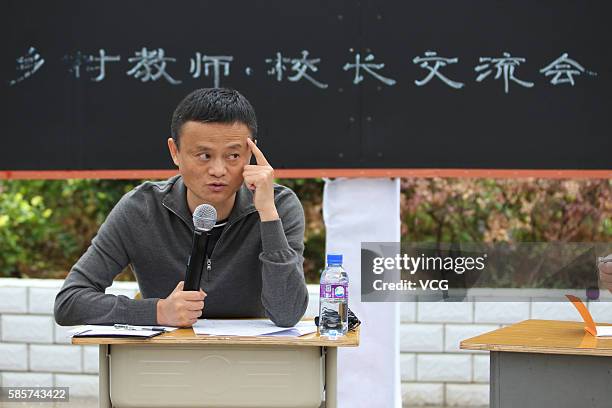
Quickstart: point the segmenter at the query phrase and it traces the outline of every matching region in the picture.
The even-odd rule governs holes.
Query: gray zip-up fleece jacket
[[[194,227],[186,199],[186,188],[180,175],[161,182],[145,182],[123,196],[110,213],[87,250],[72,268],[55,300],[54,312],[56,321],[61,325],[125,323],[147,325],[157,324],[156,306],[159,299],[167,297],[185,276],[187,260],[190,254]],[[303,273],[304,212],[298,198],[288,187],[274,185],[275,204],[281,220],[261,222],[254,206],[252,193],[244,184],[237,193],[233,209],[211,256],[211,271],[203,270],[201,285],[206,294],[202,318],[267,317],[280,326],[292,326],[300,320],[307,308],[308,294]],[[114,278],[129,264],[134,271],[143,299],[137,300],[104,293]]]

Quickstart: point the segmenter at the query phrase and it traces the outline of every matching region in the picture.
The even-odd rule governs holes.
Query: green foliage
[[[401,199],[402,240],[416,242],[509,242],[513,241],[534,242],[559,241],[588,242],[610,242],[612,238],[612,180],[549,180],[439,179],[403,179]],[[13,180],[0,182],[0,276],[62,278],[86,249],[104,219],[121,196],[139,184],[140,180],[68,180],[46,181]],[[323,181],[319,179],[283,179],[277,181],[293,189],[303,204],[306,220],[304,269],[307,282],[316,283],[324,266],[325,246],[325,230],[322,218],[322,203]],[[119,279],[133,279],[130,273],[123,273]]]
[[[320,279],[320,272],[324,268],[325,258],[325,229],[322,217],[322,195],[324,183],[322,179],[281,179],[276,182],[292,189],[300,199],[305,212],[305,233],[304,268],[305,278],[308,283],[318,283]]]
[[[102,222],[121,196],[139,184],[141,180],[12,180],[0,182],[0,276],[48,278],[63,278],[86,249]],[[308,226],[305,236],[305,273],[308,282],[317,282],[324,262],[325,237],[321,214],[322,180],[284,179],[279,182],[292,188],[303,201]],[[128,268],[117,279],[130,280],[134,279]]]
[[[612,238],[612,180],[575,180],[519,179],[502,180],[488,179],[403,179],[402,184],[402,237],[404,241],[421,242],[425,241],[440,242],[609,242]]]
[[[123,194],[133,188],[137,182],[112,180],[14,180],[0,182],[0,276],[27,277],[63,277],[85,249],[110,210]]]

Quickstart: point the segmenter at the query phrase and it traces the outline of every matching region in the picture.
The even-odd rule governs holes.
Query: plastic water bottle
[[[333,337],[346,335],[348,327],[348,277],[346,272],[342,267],[342,255],[332,254],[327,254],[327,267],[322,271],[320,282],[319,332],[321,336],[328,336]]]

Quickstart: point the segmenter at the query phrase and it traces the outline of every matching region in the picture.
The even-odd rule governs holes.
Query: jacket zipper
[[[207,277],[206,281],[209,282],[211,281],[212,261],[213,256],[216,249],[220,244],[224,235],[231,227],[233,225],[240,220],[250,214],[257,211],[256,210],[252,210],[242,214],[232,222],[228,224],[223,230],[212,251],[210,257],[207,258],[207,272],[206,277]]]
[[[212,268],[212,259],[214,252],[218,245],[221,241],[224,235],[228,229],[237,222],[248,215],[257,211],[255,208],[249,211],[242,214],[237,218],[226,226],[222,232],[212,252],[210,257],[207,257],[207,281],[210,281],[210,275]],[[162,203],[163,206],[178,217],[180,219],[191,229],[191,225],[186,221],[177,213],[172,209],[168,207],[165,203]]]
[[[176,212],[165,204],[166,203],[162,203],[162,204],[165,208],[171,212],[184,222],[188,227],[191,231],[191,225],[182,217]],[[192,231],[193,233],[193,230]]]
[[[211,270],[212,268],[212,263],[211,258],[208,258],[207,256],[206,262],[207,260],[207,264],[206,268],[207,270],[206,277],[206,281],[210,281]],[[212,254],[211,255],[212,257]]]
[[[212,252],[209,261],[210,262],[209,266],[212,267],[212,260],[214,253],[214,252],[219,245],[227,231],[236,223],[243,218],[244,218],[248,215],[257,211],[258,210],[254,209],[240,215],[240,216],[230,223],[228,223],[226,227],[223,230]]]

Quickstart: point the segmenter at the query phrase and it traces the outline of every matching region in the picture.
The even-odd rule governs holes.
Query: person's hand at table
[[[157,304],[157,324],[167,326],[189,327],[196,323],[198,318],[202,315],[206,293],[201,289],[198,291],[183,291],[184,281],[180,281],[174,290],[167,298],[159,300]]]
[[[599,274],[600,280],[604,287],[607,288],[612,293],[612,254],[611,254],[604,258],[603,257],[603,262],[598,262]]]

